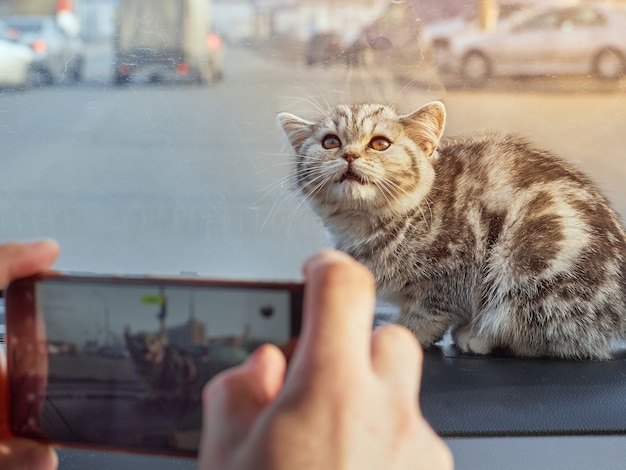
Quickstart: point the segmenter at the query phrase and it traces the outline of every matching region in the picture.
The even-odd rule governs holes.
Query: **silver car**
[[[498,23],[492,31],[480,31],[453,37],[447,50],[438,55],[440,70],[448,70],[460,75],[467,84],[480,85],[495,76],[589,74],[593,74],[603,79],[612,80],[621,78],[626,70],[626,13],[621,9],[607,5],[592,5],[539,7],[514,15],[507,20]]]
[[[0,87],[21,87],[26,85],[29,77],[30,68],[36,54],[32,50],[32,49],[24,45],[11,40],[8,36],[8,28],[4,23],[0,22]]]
[[[38,81],[47,85],[65,82],[79,82],[82,78],[84,59],[83,44],[79,37],[70,34],[62,29],[54,16],[12,16],[1,19],[8,25],[10,37],[28,46],[35,52],[36,56],[33,65],[33,70],[38,74]]]

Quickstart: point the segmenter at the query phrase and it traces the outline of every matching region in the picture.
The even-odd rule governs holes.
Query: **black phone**
[[[292,348],[300,329],[303,288],[301,283],[243,282],[189,278],[141,277],[73,275],[51,272],[11,282],[6,291],[6,340],[8,382],[0,384],[7,398],[4,402],[5,431],[12,435],[34,439],[62,446],[93,448],[170,455],[197,456],[202,419],[201,391],[205,383],[220,371],[241,363],[255,348],[264,343],[274,343],[286,351]]]

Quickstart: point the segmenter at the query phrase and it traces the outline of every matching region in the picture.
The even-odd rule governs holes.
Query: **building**
[[[206,343],[206,328],[204,324],[194,318],[190,318],[187,322],[179,326],[174,326],[167,329],[167,338],[169,343],[185,349],[188,349],[193,346],[202,345]]]

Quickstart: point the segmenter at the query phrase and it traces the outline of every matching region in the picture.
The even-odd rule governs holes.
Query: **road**
[[[3,170],[0,176],[0,239],[54,236],[64,247],[58,267],[75,270],[174,273],[189,271],[215,276],[274,279],[299,277],[302,259],[325,244],[319,224],[291,188],[286,178],[289,160],[274,115],[281,110],[310,112],[315,103],[375,98],[380,94],[407,110],[429,99],[444,98],[449,109],[448,134],[493,129],[518,132],[578,163],[601,183],[622,213],[626,213],[626,196],[620,194],[626,168],[621,159],[626,142],[624,94],[612,92],[560,93],[444,90],[394,86],[384,73],[346,72],[343,68],[311,69],[257,56],[248,51],[231,50],[224,81],[212,87],[111,86],[107,49],[100,47],[91,59],[85,83],[78,87],[33,89],[0,97],[0,129],[3,135]]]
[[[49,236],[59,239],[64,250],[58,266],[75,270],[174,273],[185,271],[228,277],[298,277],[302,253],[309,253],[322,244],[313,234],[321,234],[310,215],[297,213],[299,202],[285,189],[270,189],[287,174],[286,158],[281,151],[270,98],[261,83],[244,91],[240,81],[250,78],[236,69],[227,71],[229,79],[213,88],[149,86],[112,88],[106,75],[88,79],[83,86],[60,89],[38,89],[2,97],[2,124],[5,156],[0,185],[5,196],[0,204],[0,239]],[[282,243],[289,236],[295,243]]]
[[[209,87],[140,85],[116,87],[111,84],[111,53],[105,45],[92,46],[84,83],[75,86],[0,93],[0,128],[3,154],[0,178],[0,240],[53,237],[63,245],[57,268],[83,271],[167,274],[192,271],[215,277],[258,279],[299,279],[301,262],[326,243],[319,223],[291,189],[288,180],[289,158],[274,116],[280,111],[311,113],[316,107],[343,101],[388,101],[407,112],[428,100],[443,98],[449,111],[447,133],[451,135],[488,129],[519,133],[579,164],[603,187],[621,213],[626,216],[626,165],[623,160],[626,143],[626,98],[621,83],[607,88],[583,78],[569,78],[563,83],[548,81],[551,91],[537,90],[536,82],[513,81],[483,90],[446,89],[434,81],[427,86],[393,80],[388,70],[347,70],[339,66],[313,69],[242,49],[229,49],[224,81]],[[63,451],[61,468],[136,468],[147,464],[143,457]],[[167,459],[149,460],[151,468],[193,468],[194,462]]]

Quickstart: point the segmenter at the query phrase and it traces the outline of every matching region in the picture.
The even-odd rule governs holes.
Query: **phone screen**
[[[151,281],[147,283],[79,282],[52,278],[35,282],[34,291],[35,325],[39,325],[47,355],[47,384],[20,390],[20,384],[12,385],[13,408],[25,399],[42,403],[36,414],[31,411],[20,423],[13,418],[12,426],[16,434],[52,441],[148,452],[193,454],[197,452],[202,419],[201,390],[208,380],[221,371],[241,363],[259,345],[270,342],[282,347],[294,336],[294,317],[299,317],[300,301],[290,288],[246,287],[231,285],[212,286]]]

